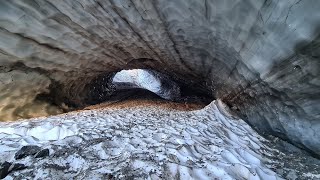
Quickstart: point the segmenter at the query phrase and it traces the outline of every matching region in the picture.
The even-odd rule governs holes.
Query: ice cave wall
[[[108,86],[100,79],[109,78],[108,73],[113,73],[122,69],[135,68],[150,68],[170,75],[176,79],[186,82],[191,86],[206,90],[229,105],[233,110],[261,133],[276,135],[320,155],[320,10],[320,0],[290,0],[286,1],[270,0],[157,0],[153,1],[143,0],[94,0],[90,1],[84,0],[13,0],[11,1],[0,1],[0,73],[1,77],[0,88],[1,113],[11,115],[20,109],[37,100],[37,95],[44,93],[53,94],[53,101],[57,104],[85,105],[87,100],[96,95],[108,93]]]

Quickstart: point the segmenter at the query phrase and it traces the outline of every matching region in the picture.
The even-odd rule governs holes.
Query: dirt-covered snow
[[[41,179],[118,179],[216,179],[281,179],[274,171],[279,162],[270,159],[273,155],[273,150],[265,145],[267,140],[259,135],[241,119],[236,119],[225,110],[223,104],[219,101],[215,101],[201,110],[189,111],[170,110],[154,106],[91,110],[76,112],[45,118],[38,118],[21,122],[1,123],[0,130],[0,163],[8,162],[14,164],[23,164],[21,169],[9,171],[5,179],[18,179],[22,178]],[[49,154],[38,157],[31,155],[17,159],[17,151],[27,145],[35,145],[44,150],[49,149]]]

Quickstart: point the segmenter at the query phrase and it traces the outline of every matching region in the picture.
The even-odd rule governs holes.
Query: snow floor
[[[155,106],[141,107],[130,107],[122,109],[111,109],[89,110],[42,118],[37,118],[21,122],[0,123],[0,163],[7,162],[26,164],[26,169],[11,172],[5,179],[90,179],[171,179],[264,179],[268,180],[281,179],[272,169],[273,165],[279,163],[267,157],[272,156],[272,150],[265,145],[266,139],[257,134],[254,130],[241,119],[237,119],[224,110],[224,105],[219,101],[214,101],[203,109],[194,111],[183,111],[162,109]],[[24,145],[35,145],[49,149],[50,153],[49,157],[37,158],[30,156],[15,161],[14,155]]]

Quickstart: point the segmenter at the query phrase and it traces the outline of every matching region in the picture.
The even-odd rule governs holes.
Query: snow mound
[[[33,179],[68,179],[72,178],[79,179],[86,178],[103,179],[112,178],[121,179],[125,178],[148,179],[266,179],[282,179],[266,164],[270,163],[267,157],[272,155],[270,149],[264,145],[265,139],[260,136],[242,120],[234,118],[226,112],[220,102],[214,101],[204,109],[195,111],[185,112],[174,110],[163,110],[153,106],[136,108],[91,110],[44,118],[37,118],[30,121],[7,123],[1,123],[0,132],[0,155],[1,163],[5,162],[25,164],[25,169],[10,172],[5,179],[25,178],[29,177]],[[17,151],[27,145],[36,145],[50,150],[49,157],[37,158],[30,156],[17,160],[13,157]]]

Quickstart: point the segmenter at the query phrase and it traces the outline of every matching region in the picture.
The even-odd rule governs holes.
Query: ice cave
[[[299,180],[320,179],[320,0],[114,0],[1,0],[0,5],[0,179],[205,179],[252,179],[275,180],[282,179]]]

